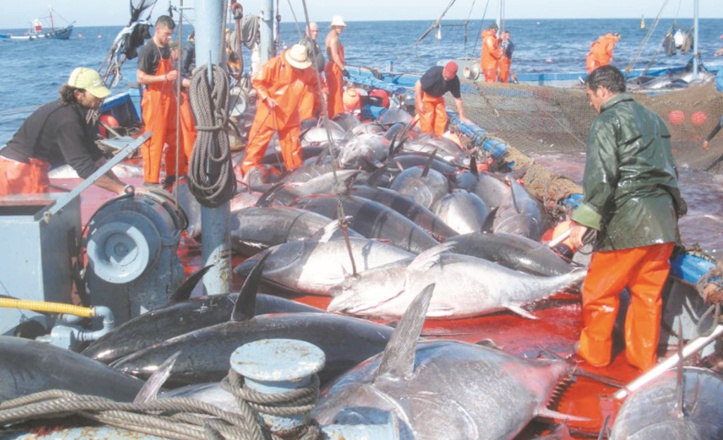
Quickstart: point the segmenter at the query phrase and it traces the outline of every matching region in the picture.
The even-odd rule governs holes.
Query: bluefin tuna
[[[437,201],[432,208],[436,215],[459,234],[464,234],[482,231],[482,227],[490,214],[490,211],[482,199],[475,194],[462,190],[455,190]]]

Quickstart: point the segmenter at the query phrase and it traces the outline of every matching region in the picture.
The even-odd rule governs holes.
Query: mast
[[[500,0],[499,3],[499,7],[498,16],[496,20],[497,25],[499,30],[499,35],[501,35],[505,28],[505,19],[504,21],[505,13],[505,4],[504,0]]]
[[[51,25],[51,31],[54,31],[54,23],[52,10],[52,6],[50,5],[48,5],[49,14]]]
[[[693,79],[697,79],[698,75],[699,64],[699,56],[698,33],[698,25],[699,19],[698,15],[699,5],[699,0],[694,0],[694,36],[693,49],[694,53],[693,58]]]

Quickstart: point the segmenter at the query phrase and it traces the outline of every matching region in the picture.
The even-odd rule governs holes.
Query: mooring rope
[[[216,65],[212,65],[213,87],[209,83],[207,72],[208,67],[204,65],[194,69],[190,87],[191,106],[196,120],[198,133],[189,166],[188,181],[189,188],[199,202],[206,207],[218,207],[232,198],[236,190],[236,182],[233,168],[229,138],[225,130],[229,122],[227,107],[228,87],[228,78],[224,69]]]
[[[271,394],[260,393],[247,387],[244,378],[232,369],[222,383],[222,387],[234,395],[240,412],[227,411],[210,404],[191,398],[177,397],[158,399],[143,403],[124,403],[97,396],[81,395],[65,390],[49,390],[10,400],[0,403],[0,428],[35,420],[56,419],[74,415],[115,427],[156,436],[186,440],[204,439],[239,439],[250,440],[281,439],[260,423],[259,413],[281,416],[302,415],[311,411],[317,404],[319,393],[319,378],[314,374],[309,385],[285,393]],[[307,423],[297,428],[293,438],[304,440],[316,440],[322,437],[320,427],[311,418]]]

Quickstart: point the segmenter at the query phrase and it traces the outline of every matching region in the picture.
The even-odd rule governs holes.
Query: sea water
[[[652,20],[647,21],[648,28],[641,31],[639,19],[549,19],[545,20],[507,20],[505,24],[515,45],[511,69],[513,73],[584,72],[585,57],[592,42],[605,33],[621,32],[621,39],[615,47],[613,64],[624,70],[632,62],[632,68],[643,68],[650,64],[653,68],[685,65],[690,59],[690,54],[667,57],[660,48],[660,43],[673,24],[673,19],[662,19],[651,35],[646,46],[640,46],[652,26]],[[6,143],[29,114],[38,106],[57,98],[59,88],[64,84],[73,68],[80,66],[99,68],[108,55],[114,39],[122,27],[76,27],[70,40],[0,41],[0,145]],[[480,33],[492,22],[492,18],[484,20],[460,21],[442,21],[441,39],[437,39],[435,30],[419,41],[419,37],[428,30],[433,21],[401,21],[349,22],[340,39],[345,48],[347,64],[382,69],[392,65],[397,72],[419,73],[436,64],[438,60],[480,56]],[[689,215],[680,222],[684,243],[700,242],[706,249],[723,249],[723,176],[684,170],[681,177],[682,192],[689,202]],[[723,57],[713,57],[714,52],[723,46],[723,19],[700,19],[699,46],[702,63],[717,69],[723,67]],[[570,157],[553,155],[537,158],[553,168],[561,169],[580,181],[585,155],[580,153]],[[282,48],[298,42],[305,24],[282,22],[280,34],[280,44]],[[123,79],[113,91],[124,91],[128,86],[128,80],[134,80],[138,60],[127,60],[122,69]],[[677,19],[677,27],[692,28],[692,19]],[[322,46],[329,24],[321,22],[319,39]],[[190,25],[184,25],[183,41],[192,29]],[[249,66],[249,51],[244,47],[245,66]]]

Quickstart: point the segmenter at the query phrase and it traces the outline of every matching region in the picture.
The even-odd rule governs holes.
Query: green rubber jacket
[[[677,171],[671,150],[670,133],[660,117],[634,100],[630,94],[622,93],[613,97],[602,106],[600,114],[592,123],[589,133],[583,186],[584,196],[582,203],[572,216],[573,221],[599,231],[594,247],[596,251],[609,251],[679,241],[677,218],[685,214],[687,208],[678,188]]]

